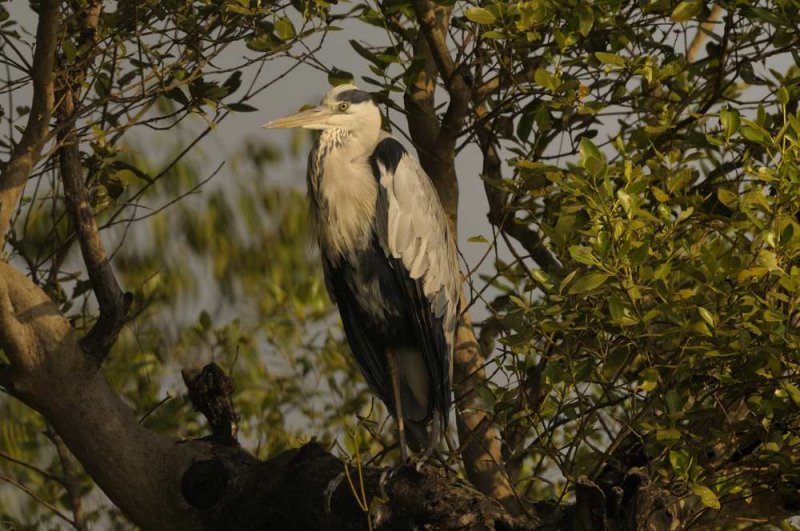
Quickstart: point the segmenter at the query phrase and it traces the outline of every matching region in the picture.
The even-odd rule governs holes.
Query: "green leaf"
[[[225,106],[232,111],[241,112],[253,112],[258,110],[257,108],[251,105],[243,103],[232,103]]]
[[[723,188],[717,188],[717,197],[721,203],[729,208],[735,208],[738,202],[738,195],[731,191],[727,189]]]
[[[375,53],[366,48],[357,41],[355,40],[349,40],[351,47],[362,57],[366,59],[375,65],[381,68],[385,68],[387,65],[387,63],[379,58]]]
[[[654,272],[653,277],[655,280],[659,280],[663,279],[667,277],[671,271],[671,262],[665,262],[660,265]]]
[[[534,73],[534,81],[541,86],[549,90],[554,91],[557,87],[556,81],[553,75],[548,71],[542,68],[538,68]]]
[[[593,272],[578,278],[571,286],[568,291],[569,294],[574,294],[583,293],[595,289],[603,284],[611,276],[607,274],[599,272]]]
[[[524,112],[521,117],[517,126],[516,132],[517,136],[521,141],[525,142],[530,135],[534,122],[535,118],[535,114],[532,112]]]
[[[274,28],[275,33],[281,40],[285,41],[290,40],[296,37],[296,32],[292,22],[288,17],[282,17],[275,23]]]
[[[605,158],[598,148],[587,137],[582,137],[578,148],[581,154],[581,166],[593,175],[597,176],[605,169],[606,165]]]
[[[679,477],[683,478],[687,477],[691,461],[691,459],[686,451],[682,450],[670,450],[669,459],[672,469]]]
[[[535,269],[531,271],[531,276],[543,287],[547,290],[551,290],[554,286],[553,282],[547,274],[543,271],[539,269]]]
[[[594,13],[591,6],[582,2],[578,8],[579,26],[579,31],[585,38],[589,34],[593,26],[594,20]]]
[[[135,172],[129,169],[122,169],[113,173],[113,179],[126,186],[134,184],[138,181],[139,177]]]
[[[77,48],[74,43],[70,40],[65,40],[62,45],[62,49],[66,58],[69,62],[73,62],[78,54]]]
[[[679,441],[683,435],[680,431],[674,428],[667,428],[663,429],[658,429],[656,433],[656,440],[660,442],[668,444]]]
[[[594,52],[595,57],[603,63],[621,67],[625,66],[626,62],[624,58],[615,54],[606,52]]]
[[[466,18],[473,22],[480,24],[492,24],[496,19],[495,15],[488,10],[484,8],[478,7],[470,8],[465,11]]]
[[[331,69],[328,75],[328,81],[331,86],[338,86],[344,84],[352,83],[354,78],[350,72],[344,71],[335,67]]]
[[[598,263],[596,258],[593,256],[592,251],[590,247],[582,246],[573,246],[569,248],[570,254],[575,261],[582,264],[589,265],[595,265]]]
[[[625,308],[624,304],[618,296],[614,295],[609,298],[608,302],[609,308],[609,312],[613,320],[618,321],[622,319],[625,315]]]
[[[648,392],[654,390],[658,386],[659,376],[658,372],[655,368],[651,367],[642,371],[639,375],[640,382],[638,386],[638,389]]]
[[[227,11],[239,14],[248,15],[252,15],[253,11],[247,6],[236,3],[228,2],[225,7]]]
[[[792,401],[796,407],[800,407],[800,388],[793,384],[785,381],[780,383],[783,389]]]
[[[480,235],[475,235],[477,236],[473,236],[469,237],[467,241],[471,243],[479,243],[488,244],[490,243],[484,236]]]
[[[772,143],[772,137],[762,128],[752,122],[746,121],[746,125],[742,128],[741,133],[746,139],[760,144],[766,146],[770,146]]]
[[[721,506],[718,498],[714,492],[709,488],[705,486],[693,483],[689,485],[693,493],[698,496],[703,504],[704,505],[710,508],[718,510]]]
[[[790,95],[788,89],[785,87],[781,87],[777,90],[776,95],[777,99],[781,106],[785,106],[789,103],[790,99]]]
[[[213,324],[211,318],[209,314],[205,309],[200,314],[198,321],[202,330],[206,331],[210,330]]]
[[[710,311],[703,307],[698,307],[698,311],[701,317],[711,328],[715,327],[716,320],[716,316]]]
[[[672,11],[671,17],[674,22],[682,23],[692,19],[698,15],[702,10],[703,3],[699,0],[684,0]]]
[[[726,138],[730,138],[740,129],[741,119],[739,111],[734,109],[722,109],[720,112],[720,121]]]
[[[765,310],[763,315],[764,321],[772,323],[778,323],[784,321],[784,316],[781,312],[770,309]]]
[[[581,159],[585,160],[591,157],[598,159],[602,161],[604,158],[602,154],[595,144],[589,139],[583,136],[580,141],[579,148]]]
[[[262,52],[266,52],[274,50],[281,43],[276,43],[270,36],[266,35],[261,35],[261,36],[248,40],[246,43],[247,48],[255,51]]]

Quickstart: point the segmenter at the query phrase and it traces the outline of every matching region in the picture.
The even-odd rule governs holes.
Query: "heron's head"
[[[327,129],[343,129],[353,132],[366,128],[380,127],[380,111],[368,93],[351,84],[336,86],[325,96],[319,106],[291,115],[273,120],[262,126],[266,128],[301,128],[322,130]]]

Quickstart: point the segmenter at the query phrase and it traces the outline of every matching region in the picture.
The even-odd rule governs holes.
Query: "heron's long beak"
[[[333,114],[329,108],[324,106],[320,106],[291,115],[273,120],[264,124],[262,127],[267,128],[290,128],[301,127],[311,129],[324,129],[329,126],[327,121]]]

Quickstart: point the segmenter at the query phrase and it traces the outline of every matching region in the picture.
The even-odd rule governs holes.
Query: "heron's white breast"
[[[372,173],[367,156],[355,154],[351,146],[345,144],[340,147],[332,149],[323,162],[323,175],[319,185],[319,192],[323,200],[324,211],[319,213],[318,226],[318,239],[323,252],[336,261],[343,256],[350,256],[368,246],[372,237],[378,188],[378,184]]]

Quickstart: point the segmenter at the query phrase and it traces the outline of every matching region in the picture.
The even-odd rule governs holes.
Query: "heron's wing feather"
[[[324,256],[322,261],[326,281],[331,295],[338,307],[345,332],[353,354],[362,373],[370,389],[393,411],[393,396],[390,390],[391,383],[387,380],[389,373],[382,345],[379,345],[374,336],[367,327],[370,318],[356,299],[355,291],[348,284],[348,280],[353,278],[352,271],[346,270],[352,266],[346,262],[340,261],[336,266]]]
[[[393,268],[398,286],[409,303],[415,332],[428,370],[433,378],[440,413],[446,418],[452,375],[452,352],[459,307],[460,277],[454,238],[451,233],[448,220],[431,181],[417,161],[407,153],[399,142],[392,138],[386,138],[380,142],[371,159],[373,172],[380,181],[379,193],[376,211],[377,238]]]

